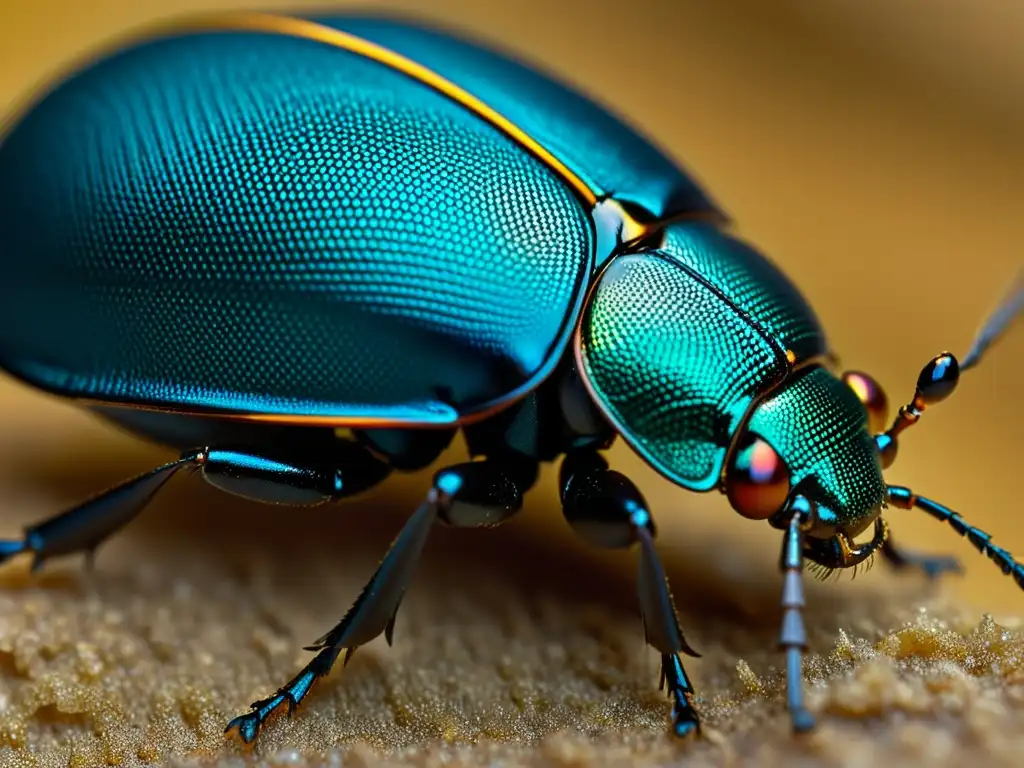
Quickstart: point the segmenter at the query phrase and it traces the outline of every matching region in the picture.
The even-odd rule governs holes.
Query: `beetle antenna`
[[[1011,576],[1020,587],[1024,590],[1024,564],[1014,558],[1010,552],[991,543],[991,535],[981,529],[969,524],[960,514],[930,499],[916,495],[908,488],[900,486],[887,486],[888,503],[896,507],[909,510],[915,508],[925,511],[937,520],[948,523],[956,532],[965,537],[980,552],[988,557],[1005,574]]]
[[[926,408],[947,398],[955,389],[959,380],[959,364],[955,356],[948,352],[944,352],[931,360],[921,371],[913,399],[908,403],[900,407],[898,414],[890,427],[886,432],[876,435],[875,441],[880,453],[883,468],[887,468],[894,462],[898,448],[898,435],[917,422]]]
[[[976,365],[981,359],[983,355],[994,343],[1000,339],[1024,310],[1024,267],[1018,271],[1015,279],[1007,292],[976,335],[971,347],[961,363],[961,370],[966,370]]]
[[[929,406],[946,399],[956,388],[961,370],[966,370],[977,365],[986,351],[1005,333],[1024,310],[1024,269],[1020,269],[1010,288],[978,332],[962,364],[950,352],[944,352],[932,359],[921,371],[913,399],[901,407],[889,430],[874,437],[881,455],[883,468],[887,468],[894,462],[898,449],[898,435],[910,426],[916,424],[924,410]]]

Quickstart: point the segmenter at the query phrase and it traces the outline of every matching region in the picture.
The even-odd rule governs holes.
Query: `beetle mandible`
[[[309,647],[318,653],[296,677],[226,727],[249,744],[271,712],[296,707],[336,660],[383,633],[390,643],[397,610],[432,525],[495,526],[517,513],[541,463],[561,458],[560,497],[567,522],[595,546],[639,548],[638,595],[647,642],[660,654],[674,734],[685,736],[701,729],[682,656],[690,654],[655,547],[655,522],[640,491],[601,456],[618,434],[659,473],[689,491],[723,491],[736,511],[782,531],[782,630],[793,728],[807,731],[815,723],[801,699],[803,564],[847,569],[879,552],[893,563],[934,574],[957,567],[954,559],[908,554],[894,545],[881,512],[886,506],[921,509],[951,526],[1024,587],[1024,567],[951,509],[882,479],[902,432],[942,398],[1020,312],[1024,291],[1018,282],[962,362],[944,352],[924,367],[914,396],[886,430],[886,396],[866,373],[837,374],[817,316],[787,278],[760,253],[724,231],[725,218],[692,179],[645,139],[595,104],[537,71],[445,32],[384,18],[238,13],[181,22],[147,34],[86,66],[47,92],[6,127],[0,147],[0,367],[31,385],[73,399],[126,429],[180,451],[181,457],[28,529],[21,540],[0,541],[0,561],[30,552],[37,567],[52,556],[93,550],[132,518],[175,473],[189,467],[225,491],[265,502],[303,505],[333,501],[364,491],[392,473],[430,466],[461,430],[473,461],[443,468],[344,619]]]

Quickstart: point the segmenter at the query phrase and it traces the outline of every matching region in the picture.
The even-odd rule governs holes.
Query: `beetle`
[[[391,18],[232,13],[187,20],[149,31],[63,79],[10,121],[0,144],[0,367],[27,384],[76,401],[124,429],[182,452],[178,458],[29,528],[21,539],[0,541],[0,561],[30,552],[34,568],[55,555],[86,553],[134,517],[174,474],[188,468],[226,492],[268,503],[311,506],[353,496],[397,472],[425,469],[462,433],[472,460],[442,468],[364,589],[338,624],[307,648],[317,654],[292,680],[230,722],[225,730],[250,744],[272,712],[295,709],[338,659],[383,633],[389,644],[402,598],[433,524],[495,527],[519,511],[541,463],[561,460],[559,491],[564,516],[576,531],[596,546],[639,549],[637,591],[647,643],[659,653],[676,736],[698,734],[701,726],[682,656],[697,655],[686,642],[656,548],[654,517],[638,488],[601,455],[618,436],[667,479],[692,492],[721,491],[741,516],[767,522],[782,533],[781,647],[786,656],[787,703],[796,732],[814,727],[801,693],[805,561],[829,568],[853,567],[879,552],[898,567],[914,566],[932,575],[958,568],[955,559],[906,553],[892,542],[882,512],[886,506],[920,509],[949,524],[1024,587],[1024,567],[951,509],[883,480],[901,432],[944,397],[1021,310],[1020,282],[985,326],[963,364],[944,352],[924,367],[914,396],[887,429],[885,393],[867,373],[839,374],[817,316],[791,282],[760,252],[726,232],[727,219],[693,179],[632,127],[546,74],[445,31]]]

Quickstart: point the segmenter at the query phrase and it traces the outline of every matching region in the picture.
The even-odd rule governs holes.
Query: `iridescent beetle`
[[[277,708],[294,709],[338,658],[384,633],[390,643],[397,610],[432,525],[494,526],[517,513],[541,463],[562,457],[560,495],[568,523],[597,546],[640,546],[638,592],[647,642],[660,653],[676,735],[696,733],[700,725],[680,655],[693,654],[683,635],[654,545],[655,524],[640,491],[600,456],[618,434],[661,474],[690,491],[722,490],[739,513],[783,531],[782,647],[787,652],[788,705],[797,731],[814,725],[801,700],[803,562],[850,568],[879,551],[897,565],[915,565],[931,573],[955,568],[955,560],[902,554],[889,539],[882,509],[917,507],[950,524],[1024,587],[1024,567],[950,509],[882,480],[900,433],[958,383],[958,361],[946,352],[925,367],[915,396],[884,433],[884,395],[865,374],[832,375],[828,345],[812,311],[787,279],[756,251],[721,231],[724,219],[694,182],[653,146],[596,105],[539,73],[445,33],[383,18],[231,14],[167,27],[89,65],[46,94],[7,129],[0,147],[0,366],[34,386],[78,400],[124,428],[182,451],[180,458],[28,529],[22,540],[0,542],[0,561],[28,551],[38,565],[54,555],[92,551],[136,514],[178,469],[190,468],[228,492],[267,502],[310,505],[351,496],[398,472],[431,465],[461,429],[474,461],[443,468],[345,618],[311,646],[318,654],[294,679],[227,726],[248,743]],[[972,365],[1022,307],[1019,285],[985,328],[961,368]],[[853,538],[870,527],[874,537],[861,546]]]

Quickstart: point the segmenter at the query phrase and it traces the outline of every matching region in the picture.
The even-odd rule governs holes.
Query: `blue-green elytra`
[[[833,371],[833,352],[811,306],[767,257],[727,232],[725,217],[691,176],[624,121],[542,72],[447,32],[385,18],[231,13],[149,29],[83,64],[39,93],[7,122],[0,141],[0,367],[31,386],[74,400],[115,424],[179,452],[179,457],[0,543],[0,561],[28,552],[37,566],[57,554],[86,553],[132,519],[177,471],[190,467],[223,491],[275,504],[323,504],[350,497],[399,472],[427,468],[460,433],[473,460],[442,469],[344,619],[308,648],[317,654],[292,680],[228,724],[227,731],[250,744],[272,712],[295,709],[338,659],[383,633],[390,643],[401,601],[433,524],[494,527],[518,512],[542,462],[560,461],[559,496],[567,522],[595,546],[638,549],[637,589],[647,642],[660,654],[675,735],[699,734],[700,723],[682,656],[690,655],[658,554],[653,513],[632,480],[611,468],[603,453],[618,435],[662,475],[688,491],[722,491],[736,511],[780,530],[787,698],[795,731],[809,730],[815,721],[802,702],[803,566],[853,567],[880,551],[891,563],[937,573],[957,567],[951,559],[908,554],[892,544],[883,515],[887,507],[918,508],[948,523],[1024,587],[1024,567],[953,511],[882,478],[903,433],[928,406],[945,398],[1019,312],[1024,292],[1018,282],[961,364],[944,352],[924,368],[914,397],[885,431],[885,393],[866,373]]]

